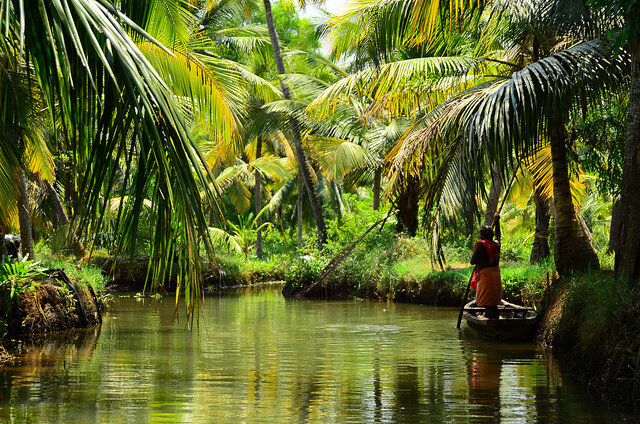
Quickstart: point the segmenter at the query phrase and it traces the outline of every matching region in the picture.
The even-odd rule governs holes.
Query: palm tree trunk
[[[491,167],[491,184],[486,205],[483,226],[491,226],[493,223],[495,214],[496,214],[500,198],[500,194],[502,189],[502,180],[499,172],[497,167],[494,163]]]
[[[29,205],[29,198],[27,190],[27,186],[25,172],[21,170],[18,177],[18,187],[19,191],[18,200],[18,213],[20,228],[20,232],[22,251],[24,255],[29,255],[29,259],[34,259],[35,255],[33,245],[32,231],[31,227]]]
[[[260,228],[262,224],[262,216],[258,215],[262,208],[262,201],[261,197],[262,191],[261,176],[258,170],[256,168],[255,173],[255,197],[256,223],[258,230],[257,229],[256,250],[256,255],[258,259],[262,259],[263,255],[262,238],[262,231]],[[257,140],[256,153],[256,160],[261,157],[262,142],[262,138],[258,136]]]
[[[620,249],[616,253],[615,273],[617,279],[628,279],[633,282],[640,282],[640,185],[637,180],[640,173],[640,39],[636,38],[632,43],[631,52],[632,56],[631,85],[629,101],[629,113],[627,125],[627,135],[625,143],[625,150],[621,189],[621,223],[619,233]]]
[[[0,224],[0,260],[5,256],[9,255],[8,254],[7,248],[5,240],[5,235],[7,230],[5,226],[1,221]]]
[[[621,203],[619,198],[615,198],[613,202],[612,207],[611,214],[610,233],[607,251],[607,253],[611,253],[619,251],[620,234],[621,224]]]
[[[66,170],[65,168],[64,191],[65,202],[67,209],[67,216],[73,216],[74,210],[77,200],[77,194],[75,184],[75,179],[71,159],[65,162]]]
[[[574,271],[585,271],[589,269],[599,269],[599,261],[590,241],[590,236],[587,228],[581,225],[573,203],[571,194],[567,161],[566,136],[564,122],[560,117],[550,121],[551,129],[550,139],[553,173],[555,230],[555,242],[554,257],[556,269],[561,276],[567,275]]]
[[[57,222],[57,228],[54,223],[54,229],[60,228],[69,222],[69,220],[59,197],[55,189],[48,181],[44,181],[46,191],[56,210],[56,218],[53,223]],[[70,227],[67,236],[70,241],[71,249],[76,257],[80,258],[84,256],[85,252],[84,248],[71,228]]]
[[[293,125],[293,136],[295,147],[296,156],[301,168],[305,186],[308,194],[315,221],[319,246],[322,247],[326,241],[326,227],[320,199],[317,191],[312,179],[306,155],[303,149],[300,132],[297,124],[294,120]],[[267,25],[276,64],[278,75],[285,75],[285,70],[281,52],[274,24],[270,0],[263,0]],[[289,88],[281,78],[280,83],[284,99],[291,100],[291,96]]]
[[[397,196],[396,201],[398,209],[398,221],[396,227],[396,232],[405,232],[411,236],[415,236],[418,228],[418,213],[419,209],[418,205],[419,189],[419,183],[418,178],[408,175],[405,182],[402,185],[402,192]]]
[[[380,168],[376,168],[374,175],[373,190],[373,210],[379,210],[380,204],[381,184],[381,180],[383,168],[379,167]]]
[[[299,165],[298,182],[297,203],[296,207],[297,211],[297,245],[300,249],[302,245],[303,231],[303,204],[304,188],[304,184],[301,176],[302,170]]]
[[[50,199],[54,206],[56,214],[56,218],[55,221],[58,226],[54,225],[54,229],[55,229],[68,223],[68,218],[64,210],[64,208],[58,195],[52,184],[47,181],[44,181],[45,188]]]
[[[539,188],[536,183],[534,194],[534,200],[536,207],[536,222],[535,233],[530,258],[530,263],[535,264],[546,258],[550,255],[550,251],[548,242],[548,238],[550,218],[550,208],[549,201],[542,196]]]

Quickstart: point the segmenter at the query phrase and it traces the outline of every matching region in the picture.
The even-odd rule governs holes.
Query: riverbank
[[[105,308],[109,298],[104,292],[106,279],[98,269],[77,262],[65,257],[42,256],[42,261],[18,260],[4,259],[0,271],[2,284],[0,286],[0,338],[13,337],[17,335],[38,334],[93,326],[101,323],[101,313]]]
[[[582,382],[598,389],[612,394],[623,401],[637,403],[640,399],[640,293],[639,287],[615,281],[611,272],[597,272],[591,274],[560,280],[553,284],[547,298],[548,303],[539,332],[539,341],[552,347],[562,362],[563,366],[569,373]]]

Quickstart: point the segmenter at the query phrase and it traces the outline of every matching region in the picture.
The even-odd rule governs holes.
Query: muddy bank
[[[305,294],[304,298],[317,299],[336,299],[358,298],[382,301],[423,304],[442,306],[459,306],[462,301],[465,289],[455,281],[445,278],[440,279],[435,278],[426,282],[419,283],[415,282],[399,281],[391,285],[380,286],[371,284],[361,284],[355,285],[333,280],[315,287]],[[283,295],[288,298],[295,297],[300,288],[289,284],[283,288]]]
[[[461,275],[451,272],[435,272],[420,281],[410,280],[399,280],[387,283],[373,282],[360,282],[350,278],[328,280],[325,284],[315,286],[312,290],[305,294],[304,298],[317,299],[345,299],[354,297],[373,300],[421,304],[437,306],[460,306],[464,299],[467,283]],[[534,299],[528,294],[509,288],[505,288],[503,297],[506,301],[518,304],[530,306]],[[288,298],[293,298],[302,289],[299,285],[288,283],[283,289],[283,295]],[[475,296],[475,291],[471,290],[469,300]]]
[[[104,275],[109,278],[106,290],[121,292],[144,292],[149,264],[149,256],[136,256],[134,257],[96,257],[92,259],[91,263],[101,269]],[[283,279],[283,275],[258,271],[247,273],[239,269],[232,268],[227,272],[218,264],[207,261],[201,261],[202,271],[203,287],[210,289],[219,289],[227,287],[244,286]],[[174,265],[172,275],[167,275],[159,290],[166,292],[175,292],[178,266],[177,261]],[[147,293],[151,287],[147,286]]]
[[[2,314],[7,326],[7,332],[10,336],[29,334],[41,334],[70,329],[91,327],[101,323],[102,318],[99,303],[94,291],[91,287],[82,287],[71,282],[57,270],[52,270],[52,276],[41,280],[31,289],[19,292],[14,297],[10,307],[5,306]]]

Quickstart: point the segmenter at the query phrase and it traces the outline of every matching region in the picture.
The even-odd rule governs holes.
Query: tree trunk
[[[29,204],[29,198],[27,190],[27,185],[25,172],[21,170],[18,177],[18,186],[19,190],[18,201],[18,213],[20,229],[21,244],[23,255],[28,255],[31,260],[35,258],[30,217]]]
[[[616,253],[615,273],[618,280],[627,279],[635,283],[640,282],[640,184],[637,179],[640,174],[640,39],[635,39],[632,43],[631,52],[632,56],[631,85],[629,101],[629,110],[621,189],[621,223],[619,233],[620,249]]]
[[[63,228],[69,221],[68,217],[57,193],[52,185],[48,181],[44,181],[45,187],[47,194],[54,205],[56,213],[54,223],[54,229]],[[68,241],[70,242],[71,249],[77,258],[82,258],[85,253],[84,247],[70,227],[66,236]]]
[[[298,179],[297,206],[297,244],[298,248],[301,248],[303,239],[303,204],[304,188],[304,184],[301,176],[302,170],[299,165]]]
[[[491,184],[486,205],[483,226],[491,226],[493,223],[494,217],[497,212],[501,192],[502,188],[502,180],[496,165],[494,163],[491,167]]]
[[[77,194],[75,184],[75,179],[71,160],[65,162],[66,170],[65,168],[64,191],[65,202],[67,209],[67,216],[73,216],[75,207],[77,203]]]
[[[326,240],[326,227],[320,199],[309,170],[310,165],[307,160],[306,155],[303,149],[298,123],[294,119],[293,126],[293,135],[296,157],[301,168],[305,186],[308,194],[316,225],[317,234],[319,247],[322,248]],[[278,74],[285,75],[285,69],[274,23],[273,18],[270,0],[263,0],[265,11],[265,16]],[[280,84],[284,99],[291,100],[291,96],[289,88],[280,77]]]
[[[379,210],[380,204],[381,186],[381,182],[383,167],[378,167],[380,168],[376,168],[374,175],[373,190],[373,210]]]
[[[418,178],[408,175],[406,180],[403,184],[402,192],[397,196],[396,201],[398,209],[398,221],[396,227],[396,232],[406,232],[411,236],[415,236],[418,228],[418,211],[419,183]]]
[[[55,221],[58,226],[54,225],[54,229],[55,229],[68,223],[68,218],[65,212],[64,208],[58,195],[51,183],[44,181],[45,188],[49,197],[53,204],[56,212],[55,217],[56,217]]]
[[[548,238],[550,218],[550,209],[549,200],[544,198],[541,194],[539,189],[536,184],[534,195],[534,200],[536,207],[536,222],[535,233],[530,258],[530,263],[535,264],[546,258],[550,255],[550,251],[548,242]]]
[[[257,229],[256,250],[256,255],[258,259],[262,259],[263,255],[262,240],[262,231],[260,228],[263,222],[262,217],[258,215],[262,208],[262,201],[261,197],[262,191],[261,176],[258,170],[256,168],[255,173],[255,195],[256,223],[258,230]],[[256,160],[261,157],[262,142],[262,138],[258,136],[257,140],[256,153]]]
[[[1,221],[0,224],[0,259],[1,261],[3,257],[8,255],[7,246],[6,247],[5,236],[7,230],[5,226]]]
[[[599,269],[599,261],[590,241],[590,235],[587,228],[582,226],[580,222],[572,200],[568,171],[566,143],[566,135],[564,123],[561,118],[555,118],[550,122],[551,128],[550,140],[553,172],[554,202],[555,230],[554,238],[555,242],[554,257],[556,269],[561,276],[567,275],[574,271],[585,271],[589,269]]]
[[[611,215],[610,232],[609,242],[608,244],[607,253],[611,253],[619,251],[620,234],[621,222],[621,203],[619,197],[613,200]]]

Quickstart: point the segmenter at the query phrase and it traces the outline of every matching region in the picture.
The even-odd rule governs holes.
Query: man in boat
[[[501,276],[499,266],[501,232],[500,231],[500,217],[497,213],[494,217],[493,225],[495,228],[495,241],[493,228],[489,226],[483,226],[480,231],[480,240],[475,244],[470,263],[476,266],[471,283],[472,288],[476,289],[476,305],[486,308],[485,316],[488,318],[498,318],[498,306],[501,302],[502,294],[502,287]]]

